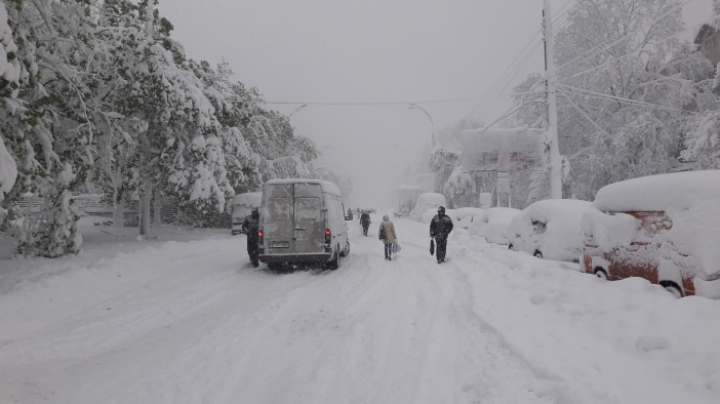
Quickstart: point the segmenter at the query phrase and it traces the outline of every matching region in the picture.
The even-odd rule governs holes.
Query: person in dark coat
[[[346,220],[353,220],[353,212],[350,207],[349,209],[348,207],[347,213]]]
[[[364,211],[361,214],[360,219],[360,223],[363,229],[363,235],[367,237],[368,228],[371,223],[370,217],[368,213]]]
[[[445,208],[441,206],[438,209],[438,214],[434,216],[430,224],[430,237],[434,238],[436,243],[436,254],[437,262],[441,264],[445,259],[447,244],[447,239],[449,234],[453,228],[453,223],[450,217],[445,214]]]
[[[242,225],[243,232],[247,235],[247,251],[252,265],[255,267],[259,267],[258,255],[259,257],[258,245],[259,215],[258,208],[252,210],[251,215],[246,217]]]

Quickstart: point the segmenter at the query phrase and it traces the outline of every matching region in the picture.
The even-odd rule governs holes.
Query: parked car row
[[[640,277],[662,286],[677,296],[700,295],[720,299],[720,177],[720,170],[708,170],[657,175],[628,180],[608,185],[598,191],[594,202],[574,200],[544,200],[533,203],[523,210],[499,207],[484,210],[476,208],[449,209],[446,213],[463,228],[467,228],[470,234],[484,237],[487,242],[508,246],[512,250],[525,252],[539,258],[579,262],[583,271],[607,280],[618,280],[630,277]],[[424,194],[419,198],[417,208],[423,209],[416,220],[427,221],[435,214],[436,206],[445,202],[441,194]]]

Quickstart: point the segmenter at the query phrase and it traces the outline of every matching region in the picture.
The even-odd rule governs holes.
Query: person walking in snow
[[[259,216],[259,212],[257,208],[252,210],[251,215],[246,217],[242,225],[243,232],[247,235],[247,251],[252,265],[257,268],[259,266],[258,255],[259,257],[258,244]]]
[[[370,217],[368,213],[364,211],[363,211],[360,217],[360,223],[363,229],[363,235],[367,237],[368,228],[371,223]]]
[[[445,259],[447,244],[447,239],[449,234],[453,228],[453,223],[450,217],[445,214],[445,208],[441,206],[438,209],[438,214],[434,216],[430,224],[430,237],[435,239],[436,245],[436,254],[437,262],[441,264]]]
[[[385,260],[391,260],[392,248],[393,244],[397,239],[393,222],[389,220],[389,215],[383,215],[383,221],[380,225],[379,232],[379,238],[384,244]]]

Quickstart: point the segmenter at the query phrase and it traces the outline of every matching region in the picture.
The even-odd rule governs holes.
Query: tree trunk
[[[151,218],[150,213],[150,209],[152,193],[152,186],[146,182],[143,186],[139,205],[139,227],[140,235],[145,237],[149,236],[150,230]]]
[[[156,228],[160,228],[162,224],[161,209],[162,211],[162,195],[159,190],[154,193],[154,209],[153,226]]]
[[[120,228],[124,227],[124,205],[121,191],[115,187],[113,198],[113,227]]]

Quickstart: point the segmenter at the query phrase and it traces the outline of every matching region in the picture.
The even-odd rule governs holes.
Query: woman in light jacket
[[[381,237],[384,232],[384,238],[380,237],[381,241],[383,241],[385,245],[385,260],[391,260],[392,248],[393,244],[397,239],[393,222],[390,221],[388,215],[383,215],[383,221],[380,225],[380,229],[379,233]]]

